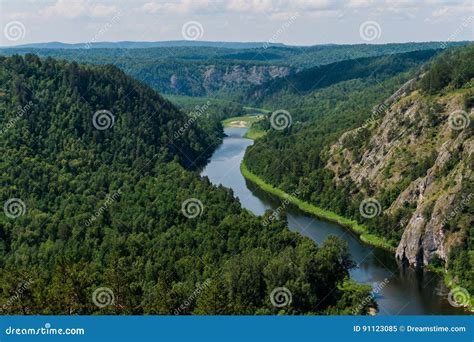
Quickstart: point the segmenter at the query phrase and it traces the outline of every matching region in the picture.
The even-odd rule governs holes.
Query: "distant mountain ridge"
[[[95,49],[102,48],[115,48],[134,49],[143,48],[166,47],[213,47],[218,48],[243,49],[269,47],[284,47],[287,45],[280,43],[256,42],[231,42],[209,41],[172,40],[174,41],[166,41],[144,42],[140,41],[96,42],[71,43],[55,42],[34,43],[18,45],[10,47],[1,47],[4,48],[27,48],[50,49],[72,49],[91,48]]]
[[[321,72],[327,69],[321,66],[342,61],[427,50],[440,50],[441,43],[414,43],[370,45],[366,44],[350,45],[318,45],[306,47],[279,45],[270,45],[255,43],[204,42],[200,41],[172,41],[170,42],[144,42],[90,43],[76,44],[66,44],[56,42],[18,46],[11,48],[0,48],[0,55],[10,56],[32,53],[45,58],[50,57],[85,63],[100,64],[114,64],[136,79],[146,83],[163,94],[193,96],[218,96],[228,99],[236,100],[245,98],[251,89],[259,90],[263,84],[271,86],[267,91],[272,91],[287,82],[265,83],[279,78],[289,76],[305,69],[317,68],[310,72],[289,78],[298,86],[307,82],[305,77],[321,77]],[[458,45],[463,43],[450,43],[450,45]],[[338,75],[343,78],[351,75]]]
[[[318,89],[327,87],[336,83],[353,79],[372,77],[379,77],[379,78],[392,76],[417,65],[421,62],[426,61],[441,51],[440,49],[428,49],[394,54],[390,54],[382,56],[368,57],[364,57],[356,59],[349,59],[307,69],[301,71],[285,77],[274,78],[264,83],[257,85],[251,89],[249,96],[257,101],[264,99],[268,104],[273,103],[280,98],[282,93],[289,92],[295,94],[307,94]]]

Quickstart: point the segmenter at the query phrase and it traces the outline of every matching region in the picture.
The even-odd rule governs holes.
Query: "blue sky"
[[[376,43],[421,41],[474,40],[474,0],[402,0],[398,1],[380,0],[231,0],[224,1],[196,0],[167,1],[155,0],[117,0],[113,1],[65,0],[0,0],[1,45],[6,46],[37,42],[58,41],[71,43],[97,41],[118,41],[122,40],[149,41],[192,39],[215,41],[267,41],[298,45],[306,45],[332,43]]]

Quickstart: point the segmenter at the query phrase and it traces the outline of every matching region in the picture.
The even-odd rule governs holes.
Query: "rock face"
[[[385,214],[396,216],[400,210],[410,208],[410,214],[398,223],[403,232],[396,253],[397,258],[418,266],[426,265],[436,257],[446,261],[451,247],[461,238],[462,229],[447,229],[453,217],[461,214],[467,203],[474,198],[474,193],[464,193],[467,185],[473,186],[472,170],[474,143],[471,126],[467,125],[460,129],[454,129],[452,122],[453,113],[458,113],[468,119],[472,117],[471,108],[467,113],[465,106],[466,95],[471,96],[472,89],[465,89],[459,92],[428,98],[413,89],[413,81],[406,84],[383,105],[374,109],[374,115],[365,125],[342,135],[337,143],[332,146],[328,152],[331,157],[326,166],[336,174],[334,181],[339,184],[349,179],[358,185],[355,192],[362,192],[376,198],[386,189],[397,189],[399,193],[387,208],[383,208]]]
[[[283,66],[261,65],[235,65],[225,66],[207,65],[185,72],[175,73],[171,75],[169,83],[162,86],[166,89],[162,90],[167,93],[183,94],[189,95],[189,84],[194,89],[190,91],[192,95],[207,95],[224,90],[231,91],[237,89],[246,89],[252,86],[259,85],[265,82],[273,79],[287,76],[292,72],[291,68]]]

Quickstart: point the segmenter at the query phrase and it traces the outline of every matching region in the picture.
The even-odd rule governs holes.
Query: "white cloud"
[[[348,8],[360,9],[361,8],[367,8],[373,5],[374,4],[374,0],[349,0],[348,4],[347,5]]]
[[[141,8],[146,12],[156,14],[163,13],[184,14],[201,11],[205,12],[209,12],[213,10],[217,10],[220,6],[217,2],[209,0],[181,0],[183,1],[169,2],[161,2],[153,1],[145,3]]]
[[[89,1],[83,0],[68,1],[66,0],[58,0],[55,4],[47,7],[41,10],[40,14],[44,16],[52,17],[56,17],[77,18],[84,16],[97,17],[103,17],[111,15],[118,11],[117,7],[113,5],[109,5],[87,2]]]

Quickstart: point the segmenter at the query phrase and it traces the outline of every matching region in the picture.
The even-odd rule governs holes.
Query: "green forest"
[[[287,230],[284,218],[263,225],[265,217],[258,217],[242,209],[230,190],[200,178],[195,170],[203,165],[223,136],[218,120],[194,120],[149,87],[130,78],[115,66],[95,66],[55,60],[28,54],[24,56],[0,57],[0,120],[5,123],[1,133],[1,200],[20,199],[24,206],[19,210],[0,217],[0,308],[1,314],[278,314],[366,314],[376,303],[366,300],[372,288],[352,282],[347,273],[354,265],[345,242],[333,237],[318,247],[309,239]],[[282,285],[293,293],[292,303],[284,308],[276,308],[270,301],[271,292]],[[105,286],[114,292],[113,306],[96,306],[91,298],[94,292]],[[201,204],[196,215],[190,218],[183,214],[182,204],[189,199],[198,199]],[[197,299],[189,297],[198,289],[200,293]],[[108,115],[94,122],[97,113]],[[22,296],[12,297],[20,287]]]
[[[297,315],[374,314],[377,308],[372,286],[355,282],[349,275],[357,266],[345,240],[331,235],[321,244],[290,230],[284,209],[279,216],[270,210],[260,217],[245,209],[232,190],[199,175],[225,137],[223,124],[248,114],[255,141],[246,151],[242,166],[269,186],[289,194],[297,193],[300,200],[360,225],[392,251],[402,244],[413,217],[425,220],[415,264],[441,273],[449,287],[461,286],[474,294],[473,204],[472,151],[474,88],[474,44],[450,42],[443,50],[439,43],[324,45],[305,47],[270,45],[266,48],[245,46],[184,46],[121,48],[0,48],[0,100],[1,198],[5,215],[0,215],[0,314],[111,315]],[[432,255],[421,243],[428,228],[438,225],[448,242],[445,255]],[[365,198],[375,198],[381,208],[380,216],[367,218],[359,208]],[[283,129],[276,129],[271,115],[279,111],[287,112],[292,121]],[[275,292],[283,288],[291,292],[280,294],[290,304],[280,307],[273,302]],[[99,303],[113,297],[109,306]],[[365,166],[370,161],[377,171]],[[451,113],[463,114],[453,120]]]

